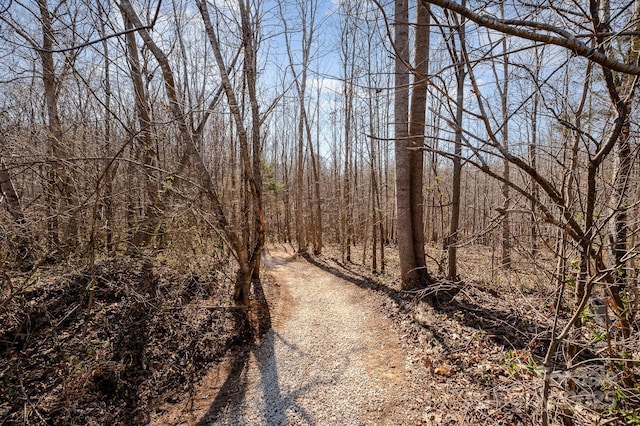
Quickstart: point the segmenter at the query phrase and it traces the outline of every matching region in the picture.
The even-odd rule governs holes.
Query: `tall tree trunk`
[[[158,185],[152,170],[154,165],[154,143],[151,130],[151,122],[147,92],[142,76],[142,67],[139,56],[135,33],[130,32],[125,35],[128,54],[128,59],[134,91],[135,106],[139,127],[139,143],[138,154],[144,168],[143,173],[145,185],[146,201],[142,220],[132,238],[127,249],[127,254],[131,255],[136,254],[138,250],[150,243],[161,220],[161,211],[162,207],[157,204]],[[134,27],[124,11],[122,12],[125,30],[130,30]]]
[[[458,38],[461,46],[459,53],[455,53],[455,44],[451,49],[456,66],[457,95],[456,98],[456,121],[453,164],[453,179],[451,217],[449,233],[446,243],[448,247],[448,279],[453,281],[457,280],[457,248],[460,214],[461,181],[462,161],[461,163],[462,150],[462,129],[465,73],[465,65],[462,55],[462,45],[466,42],[465,37],[465,19],[460,15],[458,26]],[[465,7],[465,0],[462,0],[462,6]]]
[[[396,167],[396,189],[397,235],[403,289],[409,289],[424,285],[432,281],[425,267],[422,181],[423,155],[421,148],[424,142],[425,113],[426,109],[426,83],[421,76],[426,76],[428,69],[428,26],[424,25],[428,18],[428,12],[422,5],[418,9],[418,18],[423,25],[418,25],[416,40],[416,68],[422,71],[416,72],[412,101],[411,126],[407,123],[409,115],[409,69],[408,4],[406,0],[395,0],[394,46],[396,55],[395,62],[394,136]]]
[[[311,222],[313,223],[312,243],[316,254],[320,254],[322,247],[321,239],[322,229],[319,174],[318,165],[316,161],[309,119],[306,108],[306,96],[307,78],[311,47],[314,40],[315,28],[314,27],[317,2],[301,2],[297,4],[300,8],[299,12],[302,20],[301,27],[301,43],[302,59],[299,73],[296,69],[296,66],[291,48],[291,41],[289,37],[289,30],[286,17],[282,8],[282,4],[279,4],[281,18],[285,29],[284,34],[290,68],[293,76],[298,98],[299,108],[297,137],[298,141],[298,175],[297,179],[298,187],[296,194],[296,223],[301,225],[301,228],[297,228],[298,242],[298,252],[307,252],[307,241],[304,223],[304,206],[302,198],[303,164],[304,139],[306,138],[311,157],[311,162],[314,184],[314,201],[315,207]],[[308,3],[309,12],[306,8],[305,3]]]
[[[291,207],[290,192],[291,184],[289,176],[289,162],[287,154],[285,150],[283,150],[282,158],[283,166],[283,175],[284,181],[283,183],[285,188],[283,196],[284,210],[284,243],[292,243],[292,237],[291,224],[293,220],[291,212]]]
[[[529,147],[529,156],[531,167],[535,170],[537,170],[537,138],[538,128],[537,123],[539,103],[539,94],[537,89],[533,96],[533,100],[531,122],[531,141]],[[537,218],[536,217],[537,209],[535,201],[532,200],[530,204],[531,212],[531,220],[530,224],[531,228],[531,256],[534,258],[538,255],[538,250]],[[539,189],[534,180],[531,178],[531,190],[534,199],[539,199]],[[538,61],[536,68],[536,77],[539,73],[540,65]]]
[[[411,184],[411,145],[408,132],[409,94],[409,65],[408,12],[408,0],[394,0],[394,43],[395,55],[394,72],[395,76],[394,119],[394,143],[395,147],[397,236],[399,253],[402,285],[404,289],[410,289],[419,285],[414,243],[413,239],[414,235],[412,227]]]
[[[385,227],[386,209],[386,200],[383,200],[383,193],[382,189],[383,181],[383,164],[379,141],[373,141],[373,152],[377,154],[372,156],[372,160],[374,164],[375,201],[375,204],[378,215],[377,220],[379,235],[380,271],[381,273],[385,273],[385,257],[386,231]],[[375,102],[375,111],[379,111],[379,101],[378,92],[376,89]],[[377,162],[376,160],[376,155],[378,158]]]
[[[303,253],[307,251],[307,244],[304,219],[303,185],[304,179],[304,135],[301,121],[298,128],[298,138],[296,162],[296,188],[295,207],[296,229],[296,238],[298,246],[298,253]]]
[[[264,214],[262,196],[262,144],[260,130],[260,116],[258,99],[256,90],[257,80],[257,59],[256,54],[255,23],[251,15],[248,1],[239,0],[241,14],[242,30],[244,45],[244,63],[251,113],[251,157],[253,175],[248,175],[249,183],[251,189],[254,221],[254,237],[248,250],[250,254],[250,267],[252,271],[252,277],[255,281],[260,278],[260,260],[265,241],[265,235]]]
[[[114,250],[113,233],[114,229],[113,200],[113,184],[115,177],[118,163],[109,160],[105,163],[105,167],[110,168],[105,172],[104,193],[102,199],[101,218],[104,222],[105,236],[105,244],[108,255],[114,255]],[[112,155],[111,148],[112,136],[111,121],[112,123],[111,99],[112,97],[110,67],[111,61],[109,55],[109,42],[105,39],[102,43],[104,63],[104,152],[107,158]],[[101,37],[106,37],[105,12],[101,2],[98,6],[98,11],[100,19],[100,33]]]
[[[222,55],[218,39],[211,22],[206,2],[198,0],[197,4],[204,22],[207,35],[210,41],[221,77],[223,89],[227,99],[240,144],[240,153],[245,181],[248,187],[252,200],[255,216],[253,225],[257,231],[258,235],[255,246],[248,248],[227,225],[217,195],[214,200],[219,209],[219,219],[224,221],[222,228],[235,249],[239,267],[234,296],[235,300],[245,306],[249,305],[249,295],[251,284],[251,278],[254,274],[254,269],[259,266],[259,259],[264,243],[264,215],[262,209],[262,201],[261,174],[255,175],[256,167],[260,167],[261,158],[254,158],[260,154],[260,148],[254,146],[252,151],[253,163],[249,153],[249,138],[240,109],[237,98],[232,86]],[[248,71],[250,91],[249,95],[252,109],[252,127],[251,134],[255,142],[259,144],[259,125],[260,121],[257,98],[255,91],[256,62],[255,53],[255,42],[252,35],[253,26],[249,11],[248,3],[239,0],[242,21],[243,43],[245,54],[245,60],[250,62]],[[207,184],[211,186],[210,194],[215,195],[210,177]],[[252,226],[245,221],[240,227],[245,228]],[[203,163],[200,168],[205,169]]]
[[[354,54],[356,31],[352,18],[349,18],[344,24],[341,35],[342,49],[343,92],[344,104],[344,151],[342,193],[342,218],[341,222],[342,234],[342,251],[343,261],[351,262],[351,247],[353,243],[353,216],[352,177],[353,167],[352,167],[354,151],[352,145],[354,137],[354,104],[355,52]]]
[[[342,193],[343,197],[343,225],[343,256],[345,262],[351,262],[351,255],[352,235],[351,231],[352,211],[351,188],[351,160],[352,150],[351,146],[352,122],[352,93],[351,80],[347,79],[345,74],[344,87],[345,107],[344,142],[345,153],[344,156],[343,181]]]
[[[321,185],[320,164],[320,90],[318,89],[318,102],[316,111],[317,115],[316,120],[316,147],[315,152],[312,144],[310,141],[311,155],[311,160],[313,165],[314,183],[315,209],[316,221],[316,228],[314,244],[314,255],[321,255],[323,247],[323,230]]]
[[[379,168],[378,153],[377,146],[380,140],[372,137],[370,140],[370,183],[372,200],[371,207],[372,229],[372,270],[378,273],[378,241],[381,247],[385,245],[383,240],[384,236],[380,231],[383,225],[382,220],[379,184],[378,183]],[[368,62],[369,69],[367,71],[369,90],[368,102],[369,114],[369,126],[368,130],[370,135],[377,135],[379,131],[377,127],[378,101],[378,95],[379,89],[375,88],[372,76],[371,63]],[[371,38],[367,44],[368,52],[368,56],[372,58],[372,52],[373,48]],[[380,255],[380,261],[381,265],[380,270],[384,269],[383,247],[381,248]]]
[[[75,185],[66,166],[62,165],[63,160],[69,157],[69,151],[63,139],[62,123],[59,115],[58,106],[60,87],[61,82],[60,77],[56,75],[53,48],[54,39],[55,35],[50,12],[46,0],[37,0],[40,13],[40,19],[43,35],[42,48],[38,50],[42,65],[42,76],[47,114],[49,135],[48,142],[53,160],[53,165],[49,179],[50,190],[54,199],[56,192],[60,197],[65,211],[69,216],[63,232],[62,245],[59,241],[59,219],[60,211],[50,213],[50,221],[48,225],[51,242],[57,246],[55,250],[61,250],[66,254],[75,249],[77,243],[78,231],[77,211],[75,202],[76,194]]]
[[[511,242],[510,205],[510,186],[506,183],[510,182],[510,161],[505,157],[503,161],[503,172],[502,176],[504,181],[502,185],[502,197],[503,195],[501,238],[501,266],[507,269],[511,267]],[[508,108],[509,86],[509,58],[507,48],[507,39],[505,35],[502,41],[503,59],[503,85],[501,90],[502,116],[502,143],[505,150],[509,150],[509,112]],[[501,15],[504,20],[504,3],[500,3],[500,7]]]
[[[409,124],[409,132],[411,148],[409,152],[410,160],[410,172],[411,224],[416,269],[418,281],[422,285],[433,281],[426,268],[425,257],[423,180],[424,168],[424,150],[426,111],[427,77],[429,69],[430,17],[429,9],[419,1],[417,5],[414,55],[413,82],[411,96],[411,106]]]
[[[237,279],[234,291],[234,299],[245,307],[249,306],[249,293],[253,271],[252,268],[256,266],[256,260],[262,247],[256,246],[250,254],[246,246],[227,220],[210,173],[206,168],[202,157],[198,152],[179,101],[173,72],[166,54],[161,50],[141,23],[129,0],[122,0],[119,5],[135,28],[141,28],[139,33],[147,47],[156,59],[161,70],[172,116],[177,125],[184,154],[175,176],[181,176],[183,171],[191,164],[195,165],[195,170],[200,179],[204,192],[211,202],[217,228],[223,235],[232,249],[238,265]],[[201,13],[221,77],[223,90],[226,96],[240,142],[241,156],[245,178],[252,197],[260,197],[261,192],[257,187],[249,154],[249,142],[240,111],[222,56],[217,38],[212,26],[206,4],[198,0],[197,5]],[[181,178],[174,181],[174,187],[182,182]],[[241,228],[250,227],[249,223],[243,222]],[[260,219],[264,217],[260,213],[256,218]]]

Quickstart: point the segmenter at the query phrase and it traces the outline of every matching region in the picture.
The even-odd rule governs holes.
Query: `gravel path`
[[[229,365],[225,382],[213,395],[217,394],[213,403],[208,395],[209,412],[201,416],[196,424],[249,425],[421,425],[416,396],[406,355],[390,321],[371,298],[370,293],[283,251],[270,251],[265,258],[266,271],[276,280],[279,297],[272,314],[273,329],[264,336],[259,347]]]
[[[248,389],[242,401],[234,407],[227,409],[219,421],[224,424],[292,424],[325,425],[398,424],[417,423],[414,418],[411,387],[400,342],[391,330],[393,325],[367,300],[369,293],[302,260],[295,260],[283,252],[271,253],[265,258],[265,265],[281,288],[281,295],[273,316],[273,330],[266,335],[260,347],[251,358],[248,371]]]

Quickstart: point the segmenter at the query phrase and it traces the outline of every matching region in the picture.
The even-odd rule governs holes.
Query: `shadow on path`
[[[547,343],[550,337],[550,327],[544,324],[537,323],[512,311],[506,311],[487,308],[471,302],[461,301],[456,300],[446,304],[430,304],[438,314],[446,315],[448,319],[458,322],[462,325],[484,331],[495,342],[508,348],[519,349],[533,349],[536,355],[544,356],[545,345],[540,345],[536,343]],[[364,289],[384,294],[395,303],[402,314],[410,316],[417,325],[428,330],[439,343],[447,350],[449,337],[444,329],[439,329],[414,319],[413,315],[416,304],[425,302],[418,299],[414,293],[394,289],[350,270],[339,262],[335,261],[342,270],[329,265],[310,255],[304,255],[305,259],[311,264],[333,275]]]
[[[227,376],[216,397],[206,412],[195,425],[204,426],[224,422],[224,424],[245,425],[252,424],[251,420],[244,418],[246,411],[242,409],[243,400],[246,400],[249,384],[249,366],[252,354],[257,362],[260,375],[260,385],[264,400],[264,420],[268,426],[278,426],[287,424],[286,415],[286,408],[292,408],[311,426],[317,425],[312,416],[296,403],[296,398],[316,384],[310,383],[283,398],[278,371],[278,367],[275,354],[275,343],[277,339],[286,346],[299,353],[297,346],[288,342],[272,329],[271,315],[262,284],[260,280],[255,280],[252,285],[255,303],[252,307],[249,317],[239,318],[236,326],[246,328],[248,335],[257,337],[249,348],[244,348],[236,351],[234,359]],[[283,266],[295,258],[285,259],[269,258],[270,267],[274,265]]]
[[[384,294],[397,303],[401,307],[407,303],[411,303],[415,298],[409,293],[394,289],[376,281],[371,280],[366,276],[350,270],[339,262],[335,261],[343,270],[340,270],[320,261],[315,257],[305,253],[301,256],[311,264],[326,272],[366,290],[371,290]]]
[[[246,395],[248,383],[247,371],[251,353],[255,354],[264,339],[262,339],[271,329],[271,315],[262,283],[259,279],[252,282],[253,298],[250,312],[238,311],[236,318],[236,328],[243,330],[242,334],[246,336],[247,341],[252,341],[256,335],[260,340],[250,344],[249,348],[240,348],[235,351],[235,357],[225,380],[212,404],[196,425],[203,426],[215,423],[224,415],[226,410],[232,409],[242,401]],[[241,423],[241,419],[234,419],[234,424],[237,420]],[[275,394],[279,395],[278,389]],[[264,340],[268,343],[268,339]]]
[[[241,351],[237,353],[228,375],[225,381],[208,410],[196,424],[198,426],[204,426],[212,424],[218,421],[225,413],[225,409],[236,405],[245,397],[247,386],[247,378],[245,372],[248,363],[250,351]]]

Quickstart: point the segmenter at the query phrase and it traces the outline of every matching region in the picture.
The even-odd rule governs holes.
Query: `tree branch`
[[[617,61],[607,56],[602,52],[577,39],[577,36],[567,31],[551,25],[534,21],[502,19],[486,14],[481,14],[464,7],[452,0],[421,0],[423,4],[431,4],[458,13],[481,26],[532,41],[545,43],[567,48],[577,55],[585,58],[611,70],[634,75],[640,75],[640,66]]]

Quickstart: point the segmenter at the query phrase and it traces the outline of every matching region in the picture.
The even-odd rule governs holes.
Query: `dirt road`
[[[277,301],[272,311],[273,329],[266,334],[257,349],[229,360],[206,378],[196,393],[191,406],[173,411],[173,419],[163,418],[164,424],[287,425],[402,425],[420,424],[420,412],[406,356],[390,321],[370,299],[370,293],[282,249],[266,252],[264,261],[266,273],[273,277]]]

